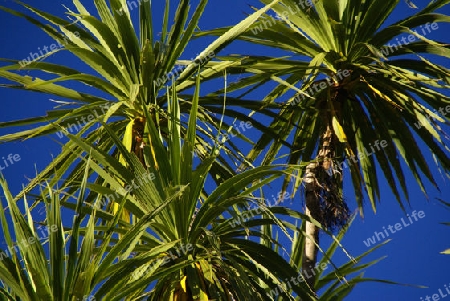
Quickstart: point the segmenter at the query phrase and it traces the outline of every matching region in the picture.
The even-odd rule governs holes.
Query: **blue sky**
[[[391,242],[376,251],[370,258],[387,257],[364,273],[368,277],[386,279],[407,284],[419,284],[429,287],[424,289],[378,283],[360,284],[346,300],[355,300],[375,301],[420,300],[444,290],[445,285],[450,286],[450,277],[447,270],[450,266],[450,257],[438,253],[450,247],[450,227],[439,224],[450,220],[450,212],[439,203],[437,197],[449,201],[450,192],[449,181],[439,175],[431,158],[429,158],[430,168],[434,169],[441,191],[437,191],[428,184],[427,188],[428,200],[409,174],[407,178],[410,190],[410,205],[406,212],[411,215],[412,224],[401,210],[385,181],[381,180],[381,200],[376,214],[366,205],[364,219],[358,216],[343,241],[345,248],[355,257],[368,250],[364,241],[373,236],[375,232],[382,232],[397,223],[402,224],[402,229],[390,234]],[[18,191],[28,178],[32,178],[36,172],[42,170],[59,151],[61,141],[55,133],[53,136],[0,145],[0,167],[5,165],[3,157],[7,160],[8,154],[19,155],[21,159],[15,161],[2,171],[14,192]],[[42,31],[20,18],[12,16],[4,12],[0,12],[0,57],[4,58],[25,59],[32,52],[37,52],[45,46],[49,47],[54,42]],[[55,104],[49,101],[50,96],[24,91],[0,88],[0,97],[2,106],[0,110],[0,121],[7,121],[31,116],[44,115],[46,110],[52,108]],[[235,0],[219,1],[211,0],[200,23],[200,29],[209,29],[236,24],[252,11],[249,5],[262,7],[258,0]],[[266,49],[238,42],[223,50],[222,54],[248,53],[280,56],[279,52],[273,49]],[[71,1],[65,1],[37,3],[37,7],[52,13],[62,15],[65,11],[63,4],[71,7]],[[197,39],[189,46],[182,58],[190,59],[210,43],[212,38]],[[409,8],[405,2],[400,1],[399,7],[388,21],[389,23],[415,13],[414,9]],[[432,32],[428,37],[449,42],[449,26],[440,25],[439,29]],[[345,195],[351,210],[355,208],[349,175],[345,174]],[[78,61],[62,52],[50,61],[79,66]],[[155,25],[162,19],[162,4],[155,4]],[[286,201],[293,207],[300,210],[302,206],[297,195],[294,199]],[[338,263],[347,260],[343,252],[339,251],[335,259]],[[12,1],[2,0],[0,5],[17,8]],[[450,60],[440,60],[435,61],[450,69]],[[424,211],[416,221],[410,213]],[[450,15],[450,6],[439,11]],[[91,1],[84,1],[88,8],[92,7]],[[137,18],[138,10],[131,11]],[[450,300],[450,295],[439,300]],[[6,133],[5,129],[0,129],[0,134]],[[329,240],[323,236],[325,245]],[[416,6],[424,5],[417,1]],[[33,1],[24,1],[34,5]],[[280,189],[274,188],[274,194]]]

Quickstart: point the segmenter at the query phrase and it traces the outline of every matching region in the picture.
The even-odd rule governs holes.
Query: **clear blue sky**
[[[440,288],[445,292],[444,285],[450,286],[450,277],[447,272],[450,265],[450,257],[438,253],[450,247],[450,228],[439,224],[441,222],[450,221],[450,212],[443,208],[435,198],[439,198],[449,201],[450,190],[448,178],[445,182],[439,174],[435,173],[441,189],[440,193],[428,186],[428,200],[415,184],[413,178],[408,175],[407,179],[410,184],[411,206],[406,211],[423,211],[425,216],[394,234],[389,235],[393,240],[374,254],[371,259],[388,256],[364,274],[368,277],[387,279],[407,284],[418,284],[428,286],[427,290],[410,287],[373,283],[359,285],[346,300],[353,301],[379,301],[416,300],[437,293]],[[10,154],[19,154],[20,160],[2,171],[14,192],[18,191],[28,178],[32,178],[36,170],[41,171],[59,151],[60,147],[53,141],[60,141],[56,135],[27,141],[0,145],[0,164],[4,166],[2,157],[6,157]],[[401,219],[407,220],[385,182],[382,179],[381,201],[376,214],[372,212],[370,206],[365,207],[365,217],[356,219],[344,240],[344,245],[354,257],[368,250],[363,241],[392,224],[402,223]],[[24,59],[32,52],[37,52],[39,47],[50,46],[53,42],[45,33],[22,19],[0,11],[0,57],[7,58]],[[1,105],[0,112],[0,121],[4,121],[45,114],[54,104],[49,101],[50,96],[23,91],[0,88]],[[248,5],[262,6],[257,0],[229,0],[223,1],[211,0],[200,23],[201,30],[236,24],[248,13],[253,12]],[[271,55],[281,55],[276,50],[269,50],[238,42],[223,51],[223,54],[242,53],[253,53]],[[65,11],[62,4],[71,7],[71,1],[43,1],[37,4],[33,1],[26,2],[53,13],[62,15]],[[188,59],[201,51],[212,40],[208,38],[194,41],[189,47],[183,58]],[[401,0],[399,6],[390,21],[397,20],[415,12]],[[449,26],[441,26],[428,37],[449,42]],[[51,61],[78,66],[77,61],[62,52]],[[347,201],[351,209],[355,208],[352,191],[349,185],[349,174],[343,179],[348,181],[344,189]],[[157,12],[155,24],[161,19],[162,4],[154,4]],[[297,209],[303,207],[297,196],[292,202],[292,206]],[[1,0],[0,5],[18,8],[9,0]],[[450,69],[449,59],[436,61]],[[337,263],[347,258],[338,250]],[[440,11],[450,15],[450,8],[446,8]],[[427,1],[417,1],[416,5],[420,7]],[[88,1],[83,1],[88,8],[94,6]],[[433,160],[429,158],[430,167],[434,168]],[[137,17],[138,9],[131,12]],[[0,129],[0,134],[6,133],[5,129]],[[153,2],[164,3],[165,1],[158,0]],[[450,300],[450,296],[442,300]],[[275,193],[279,190],[274,188]]]

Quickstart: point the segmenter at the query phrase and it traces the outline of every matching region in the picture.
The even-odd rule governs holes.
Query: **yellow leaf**
[[[180,283],[181,287],[185,293],[187,292],[187,288],[186,284],[187,276],[185,276],[181,279]]]
[[[131,152],[131,150],[133,139],[133,130],[134,120],[131,120],[126,127],[125,133],[123,138],[122,141],[123,144],[127,150],[127,151]],[[122,155],[120,154],[119,158],[119,162],[126,166],[125,160],[124,159]]]
[[[339,122],[335,116],[333,116],[332,120],[332,124],[334,132],[338,138],[340,142],[347,142],[347,138],[342,127]]]
[[[396,103],[386,95],[384,94],[376,88],[371,85],[371,84],[364,80],[364,81],[373,92],[383,99],[384,99],[394,106],[401,110],[403,110],[403,108]]]

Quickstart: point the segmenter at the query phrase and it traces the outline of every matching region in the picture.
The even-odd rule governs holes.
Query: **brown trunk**
[[[304,179],[305,191],[306,215],[324,225],[324,220],[321,205],[321,200],[324,191],[331,189],[325,183],[330,183],[329,178],[330,176],[327,172],[332,165],[332,157],[334,156],[333,139],[334,135],[330,123],[325,132],[321,138],[321,146],[316,161],[310,163],[306,168]],[[308,221],[306,223],[306,240],[302,263],[302,273],[311,290],[315,291],[314,286],[316,278],[316,270],[314,269],[317,261],[317,257],[319,242],[319,232],[320,228]]]
[[[306,237],[307,235],[305,246],[302,263],[302,273],[310,289],[314,291],[315,275],[314,267],[315,267],[317,257],[319,240],[319,228],[312,223],[306,221]],[[305,213],[308,217],[316,219],[314,212],[316,208],[312,209],[309,208],[317,207],[319,206],[314,205],[319,202],[313,193],[309,193],[306,198],[307,207]]]

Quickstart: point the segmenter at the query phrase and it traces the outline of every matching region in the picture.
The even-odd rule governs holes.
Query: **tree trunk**
[[[334,155],[333,139],[334,135],[330,124],[328,124],[326,130],[322,136],[318,155],[315,161],[310,163],[306,168],[305,176],[303,181],[305,186],[305,199],[306,207],[305,214],[309,217],[317,221],[323,225],[328,223],[324,220],[324,216],[321,204],[323,198],[332,187],[329,187],[331,182],[331,176],[328,172],[332,166],[332,159]],[[302,261],[302,273],[311,290],[315,291],[314,286],[316,279],[316,270],[314,269],[317,262],[317,258],[319,242],[319,234],[320,228],[310,222],[306,221],[306,241]]]
[[[306,240],[304,252],[302,262],[302,273],[308,286],[314,291],[315,275],[314,267],[316,263],[318,250],[319,238],[319,228],[311,222],[306,222]],[[306,198],[306,203],[307,205],[305,214],[309,217],[317,220],[316,212],[318,205],[319,201],[313,192],[308,192]]]

